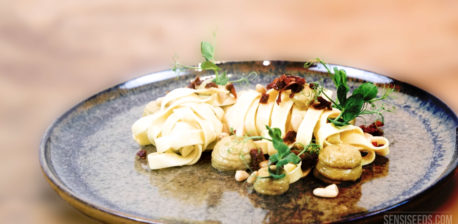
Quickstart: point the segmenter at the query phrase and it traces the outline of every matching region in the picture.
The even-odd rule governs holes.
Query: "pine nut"
[[[235,174],[235,180],[239,182],[246,180],[249,176],[249,175],[246,171],[242,170],[237,170]]]
[[[337,196],[339,192],[338,188],[336,184],[332,184],[324,188],[315,188],[313,191],[313,193],[315,196],[327,198],[332,198],[337,197]]]
[[[260,94],[266,93],[266,90],[263,85],[259,84],[256,84],[256,88],[255,86],[257,92],[262,93]]]
[[[254,171],[247,179],[247,183],[252,184],[256,181],[257,175],[257,171]]]

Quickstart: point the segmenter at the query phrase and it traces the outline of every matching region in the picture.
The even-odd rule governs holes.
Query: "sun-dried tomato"
[[[383,144],[380,144],[376,141],[372,141],[372,143],[371,141],[372,145],[376,147],[383,146]]]
[[[330,110],[332,109],[331,102],[327,101],[327,100],[320,96],[316,98],[318,102],[317,102],[312,105],[315,109],[326,109]]]
[[[197,86],[201,85],[202,81],[201,81],[199,76],[197,76],[194,81],[191,82],[187,87],[192,89],[196,89]]]
[[[309,168],[315,167],[318,161],[318,154],[316,153],[305,151],[307,152],[305,152],[299,156],[302,162],[301,167],[302,170],[306,170]],[[299,155],[303,148],[302,146],[294,145],[291,150],[294,154]]]
[[[260,99],[259,103],[264,104],[266,104],[268,102],[269,96],[268,94],[264,93],[263,93],[260,98]]]
[[[294,131],[288,131],[283,139],[283,140],[286,144],[290,144],[295,142],[296,141],[296,137],[297,133]]]
[[[375,122],[371,124],[368,126],[361,125],[360,128],[365,132],[370,134],[374,136],[383,136],[384,133],[382,129],[380,128],[384,126],[383,122],[379,121],[375,121]]]
[[[291,98],[293,97],[295,93],[302,91],[306,82],[305,79],[297,76],[291,76],[283,74],[283,75],[274,79],[271,83],[267,85],[267,89],[274,89],[278,91],[279,91],[279,93],[276,101],[279,105],[281,101],[281,95],[282,91],[289,90],[287,89],[291,90],[291,94],[288,96]]]
[[[146,150],[142,149],[140,150],[135,154],[137,155],[139,159],[146,159],[147,154]]]
[[[226,89],[230,91],[235,98],[237,98],[237,94],[234,86],[232,83],[230,83],[226,85]]]
[[[281,102],[281,95],[282,91],[280,90],[277,97],[276,102],[278,106]]]
[[[263,153],[260,149],[258,149],[254,148],[256,149],[251,149],[250,152],[251,159],[250,168],[253,170],[258,170],[260,169],[259,165],[262,161],[266,160]]]
[[[210,82],[206,84],[205,87],[206,88],[218,88],[218,85],[216,83]]]
[[[306,170],[310,168],[315,167],[318,161],[318,155],[317,153],[305,152],[302,160],[301,168],[302,170]]]

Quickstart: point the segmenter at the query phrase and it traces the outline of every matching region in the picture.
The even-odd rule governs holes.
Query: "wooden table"
[[[169,68],[175,55],[179,55],[179,61],[186,64],[196,64],[199,60],[199,41],[212,39],[216,44],[216,58],[220,60],[259,60],[268,59],[301,60],[319,57],[329,62],[353,66],[378,72],[426,89],[446,102],[454,111],[458,110],[458,1],[450,1],[330,1],[186,1],[182,0],[162,1],[123,1],[119,0],[81,1],[24,0],[8,1],[2,0],[0,6],[0,219],[6,223],[97,223],[78,212],[58,197],[44,180],[38,164],[37,152],[40,139],[47,126],[66,109],[98,91],[145,73]],[[409,209],[416,211],[443,212],[449,214],[458,214],[458,194],[457,185],[458,175],[455,174],[435,192],[429,201]]]

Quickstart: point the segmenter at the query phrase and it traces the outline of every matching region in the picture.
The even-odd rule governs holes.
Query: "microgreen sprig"
[[[376,114],[382,122],[384,119],[383,112],[390,112],[391,110],[386,108],[384,105],[380,106],[376,106],[375,102],[386,99],[393,90],[394,89],[387,89],[381,97],[377,97],[378,91],[377,86],[369,82],[364,83],[355,89],[349,97],[348,94],[350,89],[347,83],[347,75],[345,70],[334,67],[332,72],[330,68],[321,60],[318,57],[316,60],[325,67],[329,74],[333,74],[333,83],[335,84],[337,91],[337,98],[335,101],[325,93],[321,87],[318,88],[320,93],[324,95],[333,105],[334,108],[341,110],[341,112],[338,117],[329,119],[330,122],[337,126],[342,126],[349,125],[352,120],[362,115],[371,114]]]
[[[256,136],[248,137],[246,138],[253,139],[264,139],[268,140],[272,142],[273,146],[278,152],[269,157],[268,166],[268,171],[270,176],[274,179],[280,179],[285,177],[287,175],[283,171],[285,164],[291,163],[298,164],[301,160],[300,155],[306,152],[317,153],[319,152],[319,146],[313,143],[308,145],[304,147],[302,151],[296,155],[296,154],[292,152],[290,146],[286,145],[281,137],[281,130],[278,128],[272,128],[266,125],[267,130],[269,135],[271,139],[260,136]],[[272,165],[275,165],[275,170],[273,170],[269,167]]]
[[[213,70],[215,74],[215,78],[211,81],[214,83],[220,85],[226,85],[229,81],[226,71],[223,71],[222,74],[219,74],[219,70],[222,69],[214,63],[214,48],[212,44],[208,42],[202,40],[201,45],[201,51],[202,57],[206,60],[200,64],[200,68],[203,70]]]
[[[204,59],[205,60],[198,65],[200,66],[188,66],[180,64],[176,62],[176,58],[174,58],[175,62],[172,68],[173,71],[178,71],[182,69],[190,69],[204,71],[213,71],[216,77],[211,81],[218,85],[225,85],[229,83],[237,83],[241,82],[248,83],[257,76],[256,72],[249,73],[247,77],[243,77],[239,79],[231,81],[228,76],[226,71],[221,71],[221,67],[216,65],[214,56],[215,54],[214,46],[210,43],[202,40],[201,45],[201,54]]]

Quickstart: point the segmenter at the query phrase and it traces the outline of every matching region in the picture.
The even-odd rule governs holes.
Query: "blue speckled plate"
[[[234,223],[287,222],[292,223],[346,221],[360,219],[387,211],[407,202],[431,188],[456,168],[458,151],[456,142],[458,118],[445,104],[427,92],[412,86],[375,73],[339,65],[348,72],[351,88],[365,81],[395,86],[398,90],[386,104],[395,107],[395,111],[386,115],[385,135],[391,142],[391,153],[386,157],[378,156],[374,163],[364,167],[362,178],[357,182],[340,185],[340,195],[334,199],[315,198],[311,193],[312,188],[325,185],[310,175],[292,185],[287,193],[281,196],[265,196],[256,194],[244,183],[237,183],[231,174],[218,172],[210,166],[209,153],[204,154],[202,158],[196,165],[148,172],[141,162],[136,161],[135,155],[139,148],[131,136],[131,126],[141,115],[145,104],[175,88],[184,86],[198,74],[202,77],[210,76],[209,73],[186,72],[179,74],[169,71],[154,73],[131,80],[99,93],[72,108],[53,123],[43,137],[39,156],[43,171],[51,186],[67,201],[90,216],[109,222],[135,222]],[[276,76],[284,73],[303,76],[308,81],[322,80],[327,87],[332,88],[332,82],[322,66],[305,69],[302,62],[266,61],[224,63],[220,64],[234,80],[253,71],[259,74],[251,84],[235,86],[238,90],[254,87],[255,83],[267,84]]]

